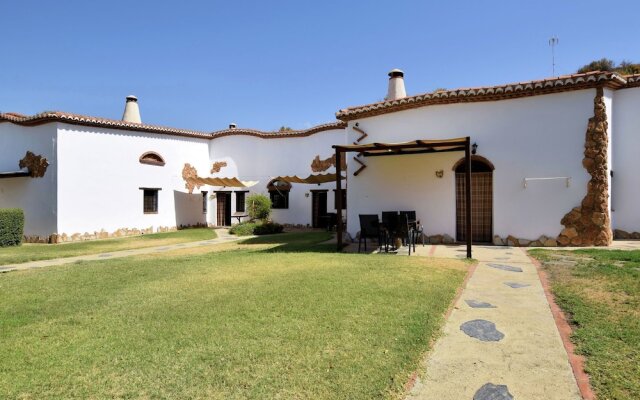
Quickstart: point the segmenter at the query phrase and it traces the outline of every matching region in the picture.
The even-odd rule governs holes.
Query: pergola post
[[[471,160],[470,137],[466,137],[465,150],[465,163],[466,167],[465,171],[465,198],[466,210],[465,208],[466,216],[466,234],[467,258],[472,258],[472,212],[471,203],[472,199],[471,190]]]
[[[336,178],[336,204],[337,226],[337,251],[341,251],[343,246],[343,233],[342,210],[342,192],[341,177],[342,179],[341,170],[342,169],[341,162],[341,153],[339,148],[336,148],[335,158]]]

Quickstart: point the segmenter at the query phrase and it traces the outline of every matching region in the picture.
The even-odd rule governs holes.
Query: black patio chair
[[[360,252],[361,246],[362,241],[364,240],[364,246],[365,252],[367,249],[367,238],[372,239],[378,239],[378,247],[381,247],[381,233],[379,219],[377,214],[370,215],[364,214],[359,214],[360,226],[360,233],[358,245],[358,252]]]
[[[406,244],[408,248],[408,254],[411,255],[412,247],[415,253],[415,245],[416,237],[414,225],[408,218],[407,214],[400,214],[399,217],[398,231],[397,232],[398,237],[402,239],[403,244]]]
[[[395,248],[395,243],[393,243],[393,239],[397,238],[398,222],[398,211],[382,211],[382,219],[383,235],[385,246],[385,251],[388,251],[389,247],[389,243],[391,242],[393,248]]]
[[[417,219],[416,215],[416,211],[399,211],[400,216],[406,215],[409,223],[413,225],[414,229],[415,239],[417,243],[418,235],[421,239],[422,245],[424,248],[424,228],[421,224],[420,220]]]

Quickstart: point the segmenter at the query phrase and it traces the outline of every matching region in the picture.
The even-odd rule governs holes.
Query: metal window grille
[[[206,214],[208,209],[207,198],[208,191],[202,191],[202,201],[203,213]]]
[[[143,213],[158,213],[158,190],[154,189],[143,189]]]
[[[270,191],[270,197],[272,204],[272,209],[287,209],[289,206],[289,190],[279,190],[277,191]]]
[[[245,198],[246,192],[236,192],[236,212],[245,212]]]

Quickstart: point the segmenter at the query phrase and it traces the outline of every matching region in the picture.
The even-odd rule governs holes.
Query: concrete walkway
[[[442,335],[425,361],[426,375],[417,380],[407,399],[414,400],[421,399],[456,400],[523,399],[568,400],[581,398],[563,343],[549,306],[535,266],[523,250],[518,248],[483,246],[474,246],[474,256],[479,262],[454,307],[447,321]],[[462,258],[466,255],[464,246],[418,246],[416,254],[439,257]]]
[[[203,241],[187,242],[168,245],[127,250],[114,251],[112,252],[78,256],[28,262],[18,264],[0,265],[0,272],[5,272],[47,267],[73,263],[80,261],[95,261],[140,255],[151,254],[156,254],[181,249],[193,248],[207,246],[236,241],[242,239],[250,238],[251,236],[240,237],[229,234],[227,229],[216,229],[217,238]]]

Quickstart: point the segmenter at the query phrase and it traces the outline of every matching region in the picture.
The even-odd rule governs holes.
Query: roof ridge
[[[210,133],[212,139],[226,136],[241,135],[253,136],[267,139],[293,137],[302,137],[309,136],[313,134],[328,130],[339,129],[345,129],[347,126],[346,122],[340,121],[317,125],[306,129],[297,130],[277,131],[265,131],[248,128],[230,128],[212,132]]]
[[[627,86],[630,80],[614,72],[604,71],[592,71],[584,73],[565,75],[556,77],[490,86],[466,88],[461,88],[423,93],[394,100],[389,100],[341,109],[336,113],[336,118],[346,121],[359,117],[376,115],[434,104],[438,104],[479,101],[490,101],[570,90],[605,84],[615,89]]]
[[[210,134],[204,132],[142,123],[137,123],[100,117],[90,116],[60,111],[45,111],[31,115],[25,115],[13,112],[0,113],[0,122],[4,121],[26,126],[38,125],[54,121],[80,125],[101,127],[125,130],[143,131],[153,133],[170,134],[180,136],[206,138],[210,138]]]

